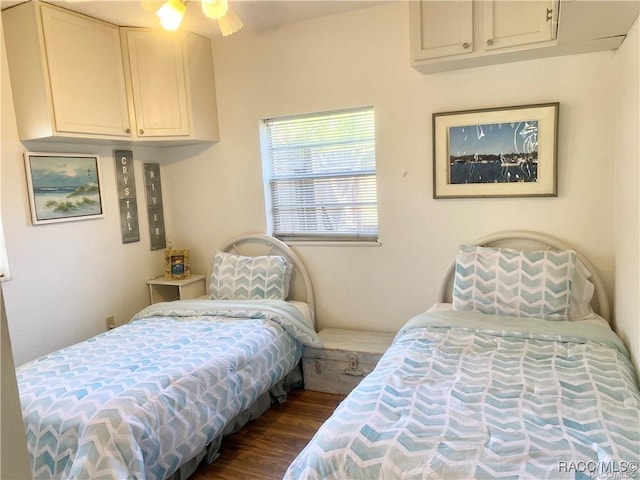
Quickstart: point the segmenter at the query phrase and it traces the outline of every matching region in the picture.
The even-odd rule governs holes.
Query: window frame
[[[283,241],[290,243],[299,242],[310,243],[367,244],[379,245],[379,239],[380,233],[378,191],[375,133],[375,111],[372,105],[358,107],[265,118],[260,121],[260,136],[261,158],[267,230],[269,234]],[[372,177],[374,182],[375,231],[365,232],[355,230],[347,233],[326,232],[276,232],[272,185],[273,179],[269,122],[274,122],[290,120],[315,119],[335,115],[344,115],[350,112],[366,112],[371,114],[373,123],[372,129],[373,141],[373,173],[354,171],[352,175],[341,173],[335,170],[333,174],[301,174],[299,179],[320,180],[324,178],[353,178],[365,176]],[[365,196],[362,197],[362,205],[366,207]],[[358,219],[364,219],[363,215]],[[290,182],[292,177],[287,178]]]

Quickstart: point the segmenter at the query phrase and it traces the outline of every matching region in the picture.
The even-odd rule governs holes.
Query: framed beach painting
[[[103,200],[99,167],[99,156],[91,154],[71,154],[26,152],[24,156],[32,220],[34,225],[99,218],[104,217]]]
[[[438,113],[433,113],[433,198],[557,196],[557,135],[559,102],[542,104]]]

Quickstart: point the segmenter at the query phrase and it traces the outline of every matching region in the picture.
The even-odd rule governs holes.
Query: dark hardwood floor
[[[287,402],[274,406],[259,418],[249,423],[238,432],[225,438],[220,449],[221,456],[210,466],[203,462],[189,480],[209,480],[213,479],[244,480],[281,479],[290,463],[308,442],[323,422],[327,419],[345,396],[310,391],[299,389],[289,393]]]

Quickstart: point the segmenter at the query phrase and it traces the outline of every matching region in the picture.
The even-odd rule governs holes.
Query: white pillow
[[[590,305],[594,294],[595,288],[593,284],[588,280],[591,275],[591,273],[583,263],[578,259],[576,259],[576,267],[572,289],[571,301],[569,308],[569,319],[574,321],[576,320],[589,319],[594,317],[594,313]]]
[[[489,314],[522,317],[533,317],[551,320],[568,320],[571,300],[573,281],[576,269],[576,254],[573,250],[557,251],[550,250],[538,251],[523,251],[505,248],[495,248],[463,245],[459,248],[456,258],[453,297],[453,310],[471,310]]]

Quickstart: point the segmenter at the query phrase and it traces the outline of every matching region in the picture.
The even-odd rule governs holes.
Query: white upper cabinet
[[[64,139],[81,136],[96,139],[115,139],[120,140],[129,138],[129,120],[118,27],[110,24],[42,3],[28,2],[6,10],[2,13],[7,55],[17,120],[19,137],[23,140],[35,140],[56,137]]]
[[[471,0],[451,1],[445,0],[441,1],[410,1],[411,17],[411,44],[413,60],[421,60],[472,53],[473,49],[473,4]]]
[[[498,49],[523,45],[530,45],[555,39],[557,22],[556,0],[512,1],[497,0],[484,2],[483,27],[484,43],[482,47],[486,50]]]
[[[134,140],[142,142],[178,142],[218,141],[218,128],[212,52],[210,39],[188,32],[168,32],[156,29],[132,28],[121,28],[125,73],[130,99],[131,122],[135,127],[132,132]]]
[[[410,2],[410,30],[411,64],[418,72],[427,73],[569,54],[583,53],[618,48],[638,15],[640,1],[618,1],[502,0],[475,0],[445,1],[420,0]]]
[[[2,14],[8,63],[20,140],[44,140],[108,142],[114,140],[152,143],[156,145],[172,145],[218,141],[218,128],[211,40],[192,33],[172,33],[157,29],[123,28],[35,0],[3,10]]]
[[[447,1],[420,0],[410,2],[410,22],[412,57],[415,66],[426,60],[455,58],[458,63],[470,58],[486,57],[491,51],[509,47],[521,47],[554,39],[557,26],[554,5],[558,0],[524,0],[516,1],[494,0],[479,1],[475,0]]]
[[[181,34],[154,30],[122,28],[126,69],[129,74],[133,104],[134,120],[136,127],[135,134],[140,138],[180,136],[190,135],[189,117],[187,106],[190,97],[185,79]]]

